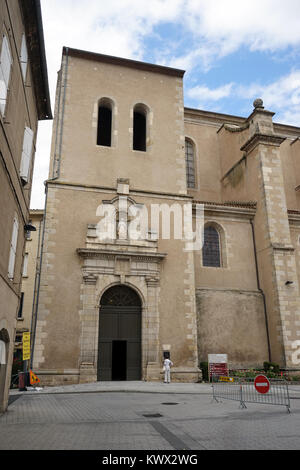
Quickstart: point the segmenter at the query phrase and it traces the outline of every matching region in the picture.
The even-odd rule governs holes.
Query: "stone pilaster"
[[[300,339],[295,326],[300,318],[299,309],[300,303],[298,282],[294,250],[291,241],[280,153],[280,145],[286,139],[274,134],[272,120],[273,113],[264,110],[261,100],[254,102],[255,109],[249,118],[250,124],[250,138],[241,149],[256,160],[256,167],[258,182],[258,190],[257,213],[254,220],[255,234],[257,242],[257,255],[262,286],[266,296],[268,322],[271,354],[271,360],[278,363],[282,366],[289,368],[295,367],[292,359],[295,341]]]
[[[98,339],[97,335],[98,327],[98,318],[99,314],[97,306],[97,300],[95,294],[96,292],[95,287],[97,282],[98,276],[94,274],[87,273],[83,273],[83,282],[81,292],[82,311],[81,309],[80,314],[81,333],[80,338],[80,355],[79,360],[80,382],[85,383],[88,381],[93,382],[97,380],[97,343]]]
[[[159,312],[158,308],[159,292],[159,279],[152,276],[146,276],[145,280],[147,287],[147,308],[146,317],[144,325],[143,338],[143,344],[147,345],[147,349],[144,349],[146,369],[146,375],[145,380],[156,380],[159,376],[160,363],[159,362]]]

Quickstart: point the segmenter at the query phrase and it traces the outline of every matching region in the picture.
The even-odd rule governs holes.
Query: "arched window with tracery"
[[[192,189],[195,188],[196,184],[195,171],[195,154],[194,145],[189,139],[185,139],[185,153],[186,171],[187,187]]]
[[[204,241],[203,245],[202,254],[203,266],[208,267],[221,267],[221,251],[220,234],[218,230],[212,225],[206,225],[204,228]]]

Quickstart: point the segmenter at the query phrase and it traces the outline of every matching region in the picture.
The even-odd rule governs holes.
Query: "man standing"
[[[173,365],[172,361],[168,358],[167,357],[164,361],[163,369],[165,374],[164,377],[164,383],[170,383],[170,374],[171,366],[173,366]]]

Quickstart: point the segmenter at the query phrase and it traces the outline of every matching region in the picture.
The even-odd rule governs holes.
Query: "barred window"
[[[195,174],[194,153],[194,147],[192,143],[192,142],[187,139],[186,138],[185,145],[185,151],[186,169],[187,187],[190,188],[195,188]]]
[[[202,253],[203,253],[203,266],[210,267],[221,267],[220,239],[218,231],[212,226],[206,226],[204,229],[204,241]]]

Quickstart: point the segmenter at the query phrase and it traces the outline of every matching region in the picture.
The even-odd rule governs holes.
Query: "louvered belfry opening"
[[[100,304],[99,331],[98,363],[97,378],[98,381],[108,381],[141,380],[141,302],[137,293],[129,287],[122,285],[109,288],[103,295]]]

